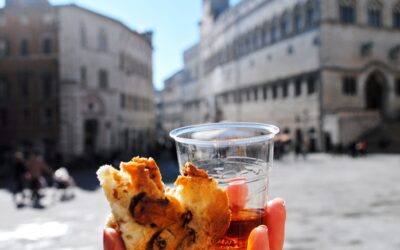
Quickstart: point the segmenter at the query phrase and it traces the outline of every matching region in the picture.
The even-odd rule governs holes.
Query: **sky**
[[[153,59],[154,75],[154,84],[156,89],[161,89],[163,86],[163,81],[177,71],[182,68],[183,62],[183,51],[199,41],[199,34],[198,25],[201,15],[201,6],[202,0],[49,0],[53,4],[59,4],[74,3],[97,12],[104,15],[120,20],[129,27],[138,31],[152,30],[154,33],[153,39],[154,51]],[[230,0],[232,4],[236,4],[240,0]],[[4,6],[4,0],[0,0],[0,7]]]

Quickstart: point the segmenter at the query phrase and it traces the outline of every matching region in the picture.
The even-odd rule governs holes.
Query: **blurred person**
[[[23,153],[21,151],[17,151],[14,155],[14,161],[13,166],[15,186],[13,197],[16,202],[18,206],[23,205],[23,202],[25,198],[24,190],[26,186],[28,179],[29,179],[29,175],[26,163],[24,157]],[[18,197],[17,197],[19,193],[21,193],[22,199],[19,203],[18,201]]]
[[[53,173],[53,170],[48,166],[39,152],[35,151],[30,153],[27,164],[31,179],[30,182],[31,195],[31,199],[34,201],[39,201],[41,197],[40,190],[40,189],[43,185],[44,179],[44,174],[46,173],[50,175],[54,174]]]
[[[266,212],[264,221],[265,225],[259,226],[252,230],[249,236],[247,250],[282,250],[284,242],[284,232],[286,217],[286,213],[285,204],[283,200],[278,198],[269,202],[265,209]],[[126,250],[122,239],[118,232],[114,229],[110,228],[105,228],[103,234],[103,240],[104,250]]]

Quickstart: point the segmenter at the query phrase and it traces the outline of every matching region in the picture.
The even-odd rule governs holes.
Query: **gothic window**
[[[339,3],[339,17],[341,22],[345,24],[354,24],[356,21],[356,4],[355,0],[341,0]]]
[[[301,7],[300,5],[296,5],[295,10],[294,8],[293,21],[293,28],[296,33],[301,31],[303,22],[303,18],[302,14]]]
[[[393,27],[399,29],[400,27],[400,2],[399,2],[394,6],[393,11]]]
[[[271,35],[270,33],[271,37],[271,43],[272,43],[276,42],[277,38],[277,28],[275,22],[273,25],[272,23],[271,30]]]
[[[103,28],[99,30],[98,37],[98,50],[104,52],[106,52],[108,49],[108,38],[105,30]]]
[[[263,41],[263,45],[266,46],[269,44],[269,25],[266,23],[265,22],[263,26],[263,30],[262,34],[263,33],[262,37]]]
[[[316,7],[317,5],[315,0],[308,0],[306,4],[306,24],[307,28],[309,28],[315,25],[317,17],[317,9]]]
[[[281,37],[283,37],[283,38],[287,36],[289,32],[288,17],[288,16],[287,12],[284,12],[281,18],[280,23],[280,29]]]
[[[22,56],[27,56],[29,53],[29,43],[27,39],[25,38],[24,38],[20,40],[19,49],[21,57]]]
[[[368,21],[367,19],[369,25],[373,27],[378,27],[382,26],[382,7],[383,7],[381,2],[377,0],[370,0],[368,4],[367,11]]]

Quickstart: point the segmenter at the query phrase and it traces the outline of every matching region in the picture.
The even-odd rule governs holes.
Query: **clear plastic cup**
[[[185,127],[176,129],[170,132],[170,136],[176,141],[178,160],[180,167],[184,166],[186,162],[191,162],[199,168],[205,170],[209,175],[217,180],[221,188],[225,189],[228,195],[230,208],[232,213],[230,226],[224,238],[219,241],[215,249],[246,249],[248,235],[253,228],[263,223],[264,210],[268,197],[269,172],[273,164],[273,150],[274,136],[280,131],[276,126],[258,123],[229,122],[225,123],[204,124]]]

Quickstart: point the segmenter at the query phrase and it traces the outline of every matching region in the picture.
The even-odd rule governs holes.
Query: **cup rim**
[[[273,139],[275,135],[279,133],[279,128],[274,125],[261,123],[247,122],[223,122],[219,123],[210,123],[200,124],[182,127],[170,131],[169,136],[177,142],[187,144],[201,145],[206,146],[206,145],[221,146],[235,144],[246,144],[255,143],[259,142],[266,141]],[[205,140],[181,137],[182,134],[193,132],[207,131],[209,130],[220,129],[223,128],[233,129],[238,128],[245,128],[259,130],[268,132],[269,133],[264,135],[260,135],[244,138],[238,138],[233,141],[231,140],[217,140],[219,141],[211,140]]]

